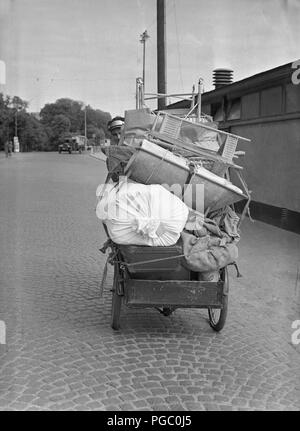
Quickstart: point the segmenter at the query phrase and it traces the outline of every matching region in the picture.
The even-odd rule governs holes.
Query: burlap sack
[[[183,252],[185,256],[182,264],[192,271],[199,272],[207,272],[216,271],[235,261],[238,256],[238,247],[233,243],[221,245],[221,238],[208,236],[199,238],[183,231],[181,235],[183,243]]]

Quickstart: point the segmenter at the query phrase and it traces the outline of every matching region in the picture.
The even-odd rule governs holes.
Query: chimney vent
[[[233,81],[233,70],[225,68],[217,68],[219,69],[214,69],[213,74],[213,83],[216,89],[232,83]]]

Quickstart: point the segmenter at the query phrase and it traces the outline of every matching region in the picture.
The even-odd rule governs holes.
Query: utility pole
[[[157,93],[161,93],[166,94],[167,90],[166,77],[166,9],[165,0],[157,0]],[[162,98],[158,98],[158,110],[164,109],[166,105],[166,97]]]
[[[17,104],[14,104],[15,112],[15,137],[18,137],[18,111],[21,110],[21,106]]]
[[[18,108],[16,108],[15,117],[15,137],[18,137],[17,130],[17,118]]]
[[[85,104],[84,117],[84,128],[85,138],[87,138],[87,126],[86,111],[86,106]]]
[[[201,114],[201,103],[202,103],[201,99],[202,95],[202,91],[203,79],[201,78],[199,78],[198,85],[198,89],[197,106],[197,121],[200,122]]]
[[[150,37],[147,32],[147,30],[145,30],[140,37],[140,41],[143,45],[143,79],[144,91],[145,89],[145,47],[147,39],[150,38]]]

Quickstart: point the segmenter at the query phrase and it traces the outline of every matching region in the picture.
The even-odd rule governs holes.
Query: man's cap
[[[111,131],[117,128],[119,128],[123,126],[124,122],[124,119],[125,118],[117,116],[119,117],[114,117],[113,119],[108,122],[108,127],[109,131]]]

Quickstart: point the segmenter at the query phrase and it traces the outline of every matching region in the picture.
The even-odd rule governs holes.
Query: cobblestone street
[[[299,235],[259,222],[244,221],[241,234],[239,267],[243,277],[237,279],[234,267],[230,268],[229,310],[225,328],[219,333],[213,332],[208,323],[206,310],[180,309],[167,318],[154,309],[122,309],[120,331],[113,331],[110,326],[112,271],[110,266],[103,297],[99,296],[100,281],[106,258],[99,250],[106,238],[101,223],[95,216],[96,188],[106,177],[106,164],[86,154],[22,153],[7,159],[0,155],[0,318],[6,325],[6,344],[0,344],[0,410],[218,410],[300,410],[300,345],[292,344],[292,322],[300,319]]]

